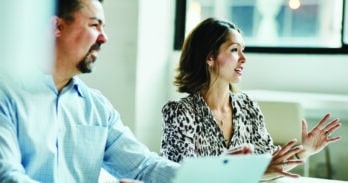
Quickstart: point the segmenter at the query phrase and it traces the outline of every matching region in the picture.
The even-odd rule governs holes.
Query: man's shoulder
[[[89,100],[96,102],[105,104],[109,104],[110,103],[109,101],[100,90],[92,87],[89,87],[84,81],[77,77],[74,77],[74,83],[75,87],[74,87],[81,96]]]
[[[83,95],[99,96],[103,96],[103,95],[100,90],[97,89],[89,86],[82,80],[78,77],[74,77],[73,80],[75,87],[78,91],[83,93]]]
[[[0,96],[1,98],[6,97],[10,95],[12,95],[18,92],[19,91],[21,91],[21,83],[19,81],[12,78],[8,77],[5,76],[0,74]]]

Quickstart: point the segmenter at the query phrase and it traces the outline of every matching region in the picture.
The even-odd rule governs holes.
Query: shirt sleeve
[[[147,183],[166,183],[171,181],[175,175],[176,171],[179,167],[179,164],[178,164],[158,155],[158,154],[149,150],[146,146],[136,139],[130,129],[123,124],[117,111],[111,109],[110,121],[112,121],[109,132],[104,158],[103,168],[119,179],[125,178],[141,180]]]
[[[188,108],[178,102],[170,101],[162,107],[162,119],[163,117],[162,132],[163,132],[161,144],[161,155],[166,157],[171,160],[177,162],[181,162],[184,157],[196,157],[195,148],[194,132],[196,131],[194,125],[189,125],[193,123],[194,119],[193,112]]]
[[[12,109],[13,107],[10,101],[3,92],[1,87],[0,94],[0,182],[6,182],[17,183],[22,182],[31,183],[35,183],[36,181],[31,179],[25,174],[25,170],[21,164],[21,156],[16,134],[17,133],[16,128],[16,123],[12,120],[15,119],[15,115]]]

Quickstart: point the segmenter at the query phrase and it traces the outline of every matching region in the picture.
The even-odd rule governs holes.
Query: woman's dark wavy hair
[[[178,73],[175,78],[174,83],[178,88],[178,92],[183,92],[191,94],[195,93],[203,89],[208,89],[211,77],[210,79],[208,64],[206,62],[208,58],[213,57],[215,58],[218,54],[220,46],[228,39],[229,34],[232,30],[236,30],[239,32],[241,32],[239,28],[231,22],[220,20],[213,18],[207,18],[195,27],[190,34],[186,37],[185,41],[184,41],[178,68],[177,69]],[[230,88],[232,90],[231,85]]]
[[[63,19],[68,21],[72,21],[73,19],[73,13],[77,11],[83,7],[83,5],[82,0],[56,0],[55,13],[55,15]],[[102,3],[104,1],[102,0],[97,0]]]

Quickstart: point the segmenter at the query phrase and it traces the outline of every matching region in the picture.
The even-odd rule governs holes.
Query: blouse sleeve
[[[192,125],[194,120],[193,112],[190,111],[191,109],[183,104],[175,101],[169,101],[162,109],[162,115],[163,121],[162,126],[162,130],[163,136],[162,134],[161,148],[160,153],[164,156],[173,161],[178,162],[182,161],[184,157],[195,157],[195,148],[194,135],[195,127]]]

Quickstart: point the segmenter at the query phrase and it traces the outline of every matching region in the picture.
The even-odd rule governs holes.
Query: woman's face
[[[220,46],[218,55],[214,58],[212,63],[214,66],[214,71],[211,73],[213,77],[216,76],[218,80],[224,80],[229,83],[239,83],[241,79],[242,76],[243,66],[246,61],[246,58],[243,52],[244,48],[245,48],[244,41],[241,35],[238,31],[234,30],[232,30],[229,35],[226,42],[225,42]]]

